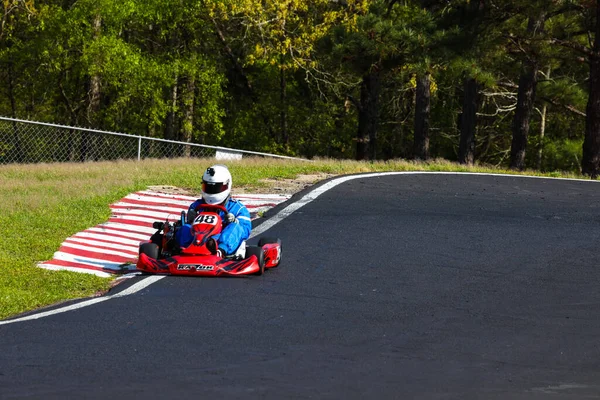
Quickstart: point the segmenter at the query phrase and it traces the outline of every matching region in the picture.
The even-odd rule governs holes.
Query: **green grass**
[[[170,185],[198,191],[202,173],[213,161],[208,159],[180,159],[166,161],[160,160],[104,162],[79,164],[0,165],[0,249],[0,319],[61,301],[103,293],[111,286],[113,279],[78,273],[49,271],[36,267],[37,262],[51,259],[63,240],[77,232],[106,221],[110,214],[109,205],[130,193],[154,185]],[[300,174],[326,173],[335,175],[364,172],[391,171],[455,171],[510,173],[514,172],[480,166],[468,167],[444,161],[417,163],[405,161],[377,162],[364,162],[321,160],[311,162],[259,159],[249,159],[227,163],[234,178],[234,189],[242,187],[249,191],[269,191],[267,184],[260,180],[264,178],[293,178]],[[578,176],[553,173],[551,176],[578,178]],[[529,171],[528,175],[543,175]]]

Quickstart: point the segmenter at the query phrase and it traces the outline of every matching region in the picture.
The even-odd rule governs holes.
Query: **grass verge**
[[[107,291],[113,280],[80,273],[48,271],[35,266],[38,262],[51,259],[63,240],[77,232],[106,221],[110,214],[109,205],[131,192],[144,189],[152,185],[170,185],[198,191],[202,171],[214,161],[209,159],[178,159],[168,160],[125,161],[71,164],[0,165],[0,224],[2,230],[0,244],[0,319],[47,305],[70,299],[90,296]],[[301,174],[325,173],[334,175],[367,172],[392,171],[438,171],[512,173],[516,172],[480,166],[468,167],[444,161],[418,163],[406,161],[366,162],[319,160],[312,162],[260,159],[246,159],[227,163],[234,178],[234,189],[243,187],[248,191],[268,191],[268,184],[260,180],[265,178],[292,179]],[[581,178],[571,174],[544,174],[528,171],[528,175]]]

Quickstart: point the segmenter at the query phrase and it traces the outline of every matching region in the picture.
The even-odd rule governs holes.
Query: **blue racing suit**
[[[224,205],[228,212],[231,213],[236,217],[236,221],[232,223],[227,223],[226,214],[222,210],[219,214],[223,221],[223,228],[220,234],[212,236],[218,243],[218,246],[224,254],[232,254],[236,251],[243,241],[248,239],[252,228],[250,213],[244,205],[236,200],[229,198]],[[185,223],[177,232],[176,237],[180,247],[186,247],[192,242],[193,238],[191,231],[191,224]],[[203,199],[198,199],[190,205],[189,210],[196,210],[196,207],[205,203]]]

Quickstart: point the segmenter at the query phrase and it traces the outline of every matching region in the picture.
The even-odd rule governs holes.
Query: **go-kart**
[[[203,204],[196,210],[189,211],[187,215],[182,211],[180,220],[172,224],[168,221],[164,222],[158,221],[153,223],[153,227],[158,230],[149,240],[141,243],[136,268],[144,273],[201,276],[242,275],[262,275],[266,268],[273,268],[278,266],[281,258],[281,241],[276,238],[263,237],[259,241],[257,246],[249,246],[244,241],[235,254],[221,258],[216,251],[217,243],[212,237],[220,233],[223,227],[223,222],[220,216],[220,212],[228,213],[224,206]],[[190,233],[193,239],[187,247],[180,247],[176,237],[177,230],[182,228],[187,223],[192,226]]]

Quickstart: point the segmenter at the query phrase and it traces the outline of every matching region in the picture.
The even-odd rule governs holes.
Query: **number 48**
[[[197,223],[205,223],[207,224],[216,225],[217,220],[215,215],[208,215],[202,214],[196,218],[194,222]]]

